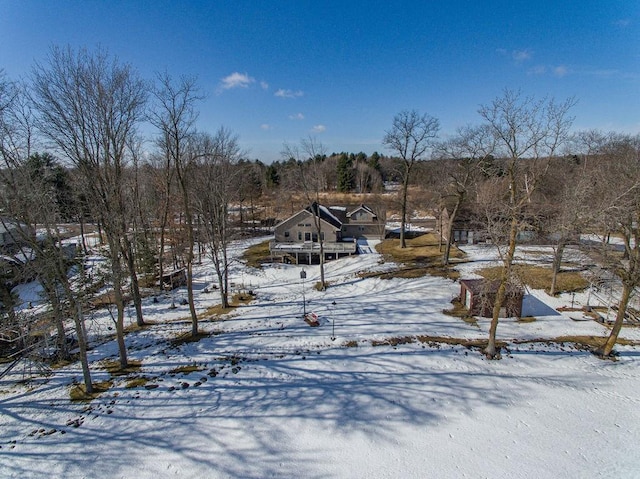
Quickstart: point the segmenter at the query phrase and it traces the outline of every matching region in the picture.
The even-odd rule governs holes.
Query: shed
[[[172,290],[187,284],[187,279],[185,269],[181,269],[166,273],[165,273],[160,280],[160,284],[163,290]]]
[[[469,311],[471,315],[486,317],[492,317],[497,292],[500,282],[483,279],[464,279],[459,281],[461,286],[460,295],[460,301]],[[522,305],[524,294],[523,288],[512,284],[508,284],[505,300],[500,312],[500,317],[521,317],[522,313]]]

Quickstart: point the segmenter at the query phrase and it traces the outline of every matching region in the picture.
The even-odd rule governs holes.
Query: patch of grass
[[[69,391],[69,396],[71,401],[76,402],[89,402],[110,389],[113,385],[113,381],[110,380],[106,381],[98,382],[93,384],[93,393],[87,393],[85,386],[82,384],[73,384]]]
[[[413,337],[406,336],[404,337],[398,337],[390,338],[382,340],[372,340],[371,343],[374,347],[387,345],[394,346],[405,344],[409,344],[414,343],[416,339]]]
[[[248,266],[256,268],[262,268],[262,264],[266,263],[271,261],[271,255],[269,249],[269,240],[254,245],[249,248],[243,253],[242,258]]]
[[[354,340],[352,340],[345,342],[344,345],[346,347],[353,348],[351,347],[356,347],[358,346],[358,342]]]
[[[514,340],[513,342],[518,344],[535,343],[533,342],[558,344],[569,343],[579,348],[590,349],[596,349],[601,347],[607,342],[607,337],[599,336],[575,335],[568,335],[566,336],[559,336],[551,339],[523,340]],[[636,346],[640,345],[640,341],[636,340],[630,340],[623,338],[619,338],[615,344],[625,346]]]
[[[179,366],[173,369],[168,373],[172,374],[189,374],[195,372],[202,371],[205,369],[203,366],[195,364]]]
[[[48,365],[52,369],[59,369],[67,366],[79,360],[79,354],[73,354],[67,359],[61,359],[59,358]]]
[[[201,319],[208,319],[206,320],[216,319],[231,312],[240,305],[245,305],[251,303],[255,298],[255,294],[248,292],[241,292],[233,294],[229,301],[229,307],[225,308],[220,304],[215,305],[208,308],[205,311],[201,316]]]
[[[251,303],[255,298],[255,294],[247,292],[241,292],[233,295],[229,304],[233,307],[237,307],[237,306]]]
[[[139,377],[135,377],[130,379],[126,382],[124,387],[127,389],[132,389],[138,387],[143,387],[149,382],[150,378],[146,377],[140,376]]]
[[[410,336],[390,338],[382,340],[372,340],[371,342],[372,346],[395,346],[403,344],[410,344],[418,342],[423,344],[427,344],[433,347],[438,347],[442,344],[462,346],[471,349],[471,348],[483,350],[487,345],[487,339],[468,339],[440,336],[431,336],[421,335],[419,336]],[[506,347],[507,343],[503,341],[496,341],[496,348],[502,348]]]
[[[204,338],[210,337],[210,333],[206,332],[198,332],[195,336],[190,333],[192,332],[186,332],[178,335],[171,340],[170,343],[172,347],[177,347],[186,344],[197,342]]]
[[[423,335],[417,336],[417,340],[421,343],[434,344],[440,344],[457,345],[472,349],[482,350],[487,347],[488,339],[467,339],[450,337],[434,336],[428,336]],[[507,343],[503,341],[496,341],[496,348],[501,349],[506,347]]]
[[[473,325],[478,326],[477,318],[469,314],[468,310],[464,304],[460,302],[459,298],[455,298],[452,302],[452,308],[448,310],[443,310],[444,314],[462,319],[465,323]]]
[[[536,321],[537,319],[536,317],[530,316],[525,316],[527,317],[522,317],[517,319],[517,322],[522,323],[531,323]]]
[[[142,361],[136,360],[129,360],[127,368],[122,368],[119,360],[105,360],[99,364],[112,376],[122,376],[130,374],[139,371],[142,365]]]
[[[323,289],[322,284],[319,280],[318,282],[314,283],[313,288],[318,291],[323,291],[329,288],[332,283],[333,282],[327,281],[325,281],[325,284]]]
[[[391,261],[405,265],[397,271],[379,274],[382,279],[399,278],[414,278],[431,275],[455,279],[459,278],[459,273],[451,268],[441,265],[442,257],[437,236],[432,233],[428,233],[406,240],[407,248],[401,248],[399,239],[387,239],[376,246],[377,251],[384,256],[386,261]],[[451,253],[451,259],[460,259],[464,257],[464,253],[453,246]]]
[[[531,265],[525,265],[517,264],[513,266],[514,274],[525,284],[534,289],[542,289],[548,292],[551,284],[552,274],[551,268]],[[558,293],[563,292],[578,292],[583,290],[589,286],[588,282],[579,272],[571,271],[561,271],[558,275],[556,288]],[[501,265],[478,270],[477,273],[490,280],[496,280],[500,279],[502,269]]]

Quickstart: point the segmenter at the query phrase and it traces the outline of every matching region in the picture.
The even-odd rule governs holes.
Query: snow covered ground
[[[155,324],[127,335],[130,358],[143,361],[139,375],[147,378],[147,385],[127,388],[129,378],[119,376],[110,390],[87,405],[69,402],[69,384],[82,378],[78,364],[56,370],[52,376],[15,385],[25,370],[18,368],[0,380],[0,477],[53,477],[76,478],[278,478],[571,477],[640,477],[640,390],[639,348],[619,347],[619,360],[611,363],[565,345],[512,343],[501,361],[487,361],[479,352],[461,347],[415,341],[394,346],[374,344],[393,338],[424,336],[487,338],[489,319],[479,319],[474,325],[443,313],[459,290],[458,283],[435,277],[384,280],[377,277],[362,279],[357,272],[391,270],[375,252],[328,263],[325,268],[330,287],[322,293],[312,287],[319,278],[318,266],[304,266],[308,278],[300,280],[301,265],[272,265],[256,271],[236,262],[232,276],[237,290],[253,290],[256,301],[236,309],[225,321],[203,321],[200,328],[212,334],[198,342],[172,346],[170,339],[189,330],[188,307],[180,305],[184,290],[144,300],[145,318]],[[524,307],[537,318],[535,322],[501,321],[497,332],[501,339],[543,339],[566,335],[606,335],[607,328],[593,321],[573,321],[568,313],[559,313],[553,308],[586,301],[586,295],[551,298],[541,291],[530,291]],[[196,298],[201,312],[218,301],[217,292],[205,292],[214,275],[205,264],[197,271]],[[99,341],[91,352],[94,382],[110,378],[96,362],[118,356],[114,341]],[[466,249],[473,261],[460,266],[465,277],[496,260],[494,251],[486,246]],[[95,312],[88,325],[95,341],[111,331],[107,310]],[[320,327],[312,328],[301,319],[305,309],[319,315]],[[541,260],[544,252],[521,249],[520,258]],[[620,336],[640,340],[640,330],[625,328]],[[179,372],[178,366],[195,366],[196,372]],[[247,244],[238,244],[236,256]]]

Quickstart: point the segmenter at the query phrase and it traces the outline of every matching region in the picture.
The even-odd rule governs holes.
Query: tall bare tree
[[[401,191],[401,217],[400,238],[401,248],[406,248],[405,230],[407,219],[408,190],[411,174],[416,162],[424,159],[434,145],[440,127],[439,120],[426,114],[420,114],[415,110],[410,111],[402,111],[394,117],[391,129],[386,132],[382,142],[388,149],[401,158],[403,166],[401,173],[402,186]]]
[[[476,180],[477,174],[482,167],[484,160],[492,154],[495,148],[494,137],[486,126],[475,127],[467,126],[457,129],[455,136],[444,142],[439,146],[440,154],[447,158],[453,159],[455,163],[447,172],[447,184],[445,188],[445,200],[452,198],[452,206],[448,214],[448,220],[446,225],[441,226],[446,229],[446,241],[442,261],[443,265],[448,265],[453,237],[453,226],[459,212],[467,198],[469,192]]]
[[[505,177],[493,181],[493,187],[503,188],[502,193],[504,197],[502,211],[495,211],[495,205],[487,211],[487,221],[504,225],[504,236],[496,242],[503,263],[499,286],[496,295],[488,342],[485,352],[486,356],[491,359],[500,357],[496,348],[496,334],[500,313],[505,300],[508,284],[512,277],[512,269],[518,234],[521,228],[525,210],[532,200],[532,196],[548,169],[549,161],[567,139],[572,119],[567,114],[575,102],[572,98],[559,104],[551,99],[536,100],[531,97],[525,97],[519,92],[505,90],[502,96],[497,98],[490,104],[481,106],[479,113],[495,138],[497,153],[507,159]]]
[[[58,354],[62,357],[68,357],[66,338],[66,319],[69,315],[73,318],[78,341],[80,359],[86,392],[93,392],[93,387],[87,355],[87,346],[81,309],[81,292],[72,287],[68,274],[68,263],[59,241],[60,236],[57,226],[60,219],[59,202],[53,201],[46,172],[35,172],[29,163],[32,145],[33,116],[25,101],[24,90],[0,77],[0,178],[3,184],[0,195],[3,211],[25,227],[15,228],[17,244],[24,245],[36,255],[33,265],[51,306],[51,310],[57,333]],[[38,240],[35,235],[36,225],[46,232],[44,240]],[[3,217],[2,222],[8,221]]]
[[[229,304],[229,270],[228,247],[233,236],[229,221],[229,207],[234,195],[234,191],[238,191],[239,170],[233,168],[240,155],[240,150],[237,137],[225,128],[220,128],[214,136],[206,135],[200,135],[199,147],[200,154],[197,161],[197,174],[195,180],[194,202],[196,211],[200,218],[203,231],[206,238],[218,281],[222,307],[227,308]]]
[[[121,366],[126,367],[128,362],[124,334],[124,321],[125,305],[123,289],[126,276],[121,263],[122,256],[129,255],[129,228],[124,176],[130,159],[128,147],[144,114],[147,87],[130,65],[122,64],[102,50],[91,53],[84,49],[74,52],[70,47],[64,48],[52,47],[46,65],[36,64],[33,71],[33,99],[39,114],[39,128],[55,147],[77,167],[88,187],[92,200],[90,204],[95,217],[99,218],[104,230],[109,248],[114,296],[117,309],[116,330]]]
[[[196,336],[198,332],[198,320],[195,308],[193,285],[193,270],[195,239],[195,228],[192,201],[189,184],[190,174],[199,153],[195,148],[195,124],[198,114],[195,108],[196,103],[202,99],[194,78],[182,77],[176,83],[167,73],[158,75],[157,84],[153,91],[156,102],[156,106],[150,117],[151,123],[158,129],[159,135],[157,142],[158,146],[169,164],[173,165],[182,200],[187,232],[186,270],[188,301],[192,323],[192,335]]]
[[[597,352],[603,357],[610,357],[627,314],[630,300],[634,294],[638,294],[640,283],[640,136],[618,135],[611,135],[608,143],[600,149],[598,173],[595,177],[597,193],[594,197],[596,218],[604,238],[600,250],[606,268],[610,270],[621,280],[622,288],[618,302],[615,322],[605,343]],[[609,234],[621,240],[622,251],[618,250],[607,241]]]
[[[325,261],[324,254],[324,236],[322,232],[322,206],[320,203],[320,192],[324,191],[326,184],[326,178],[323,163],[326,158],[326,150],[323,144],[313,137],[308,137],[300,142],[300,146],[285,145],[284,156],[295,159],[298,165],[298,185],[302,187],[305,198],[313,216],[314,228],[318,239],[319,251],[320,279],[320,290],[326,289],[325,270],[324,265]]]

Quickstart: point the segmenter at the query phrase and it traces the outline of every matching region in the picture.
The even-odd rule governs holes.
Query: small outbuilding
[[[460,295],[460,301],[468,310],[471,315],[485,317],[492,317],[497,292],[500,282],[483,279],[464,279],[459,281],[461,286]],[[500,317],[521,317],[524,292],[523,288],[512,284],[508,284],[507,289],[506,296],[500,312]]]

